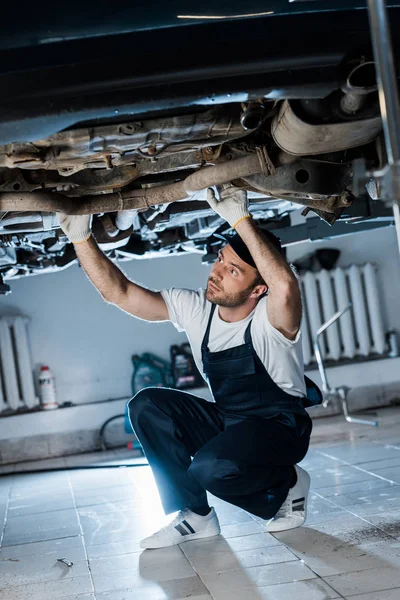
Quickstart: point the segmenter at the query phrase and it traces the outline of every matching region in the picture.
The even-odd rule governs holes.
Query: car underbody
[[[0,123],[0,275],[6,280],[28,275],[63,269],[76,262],[75,252],[58,225],[57,212],[93,215],[93,232],[102,249],[112,258],[120,260],[196,252],[211,260],[221,242],[214,234],[227,232],[230,226],[211,210],[206,201],[206,188],[229,183],[248,191],[251,212],[261,227],[282,233],[284,245],[300,241],[290,218],[294,211],[313,212],[324,227],[333,232],[339,225],[365,222],[388,223],[390,219],[381,197],[379,184],[372,179],[361,186],[356,176],[360,165],[372,172],[381,169],[387,161],[383,136],[374,64],[364,20],[360,39],[340,53],[335,49],[335,60],[322,55],[305,65],[289,55],[292,67],[281,65],[283,79],[278,87],[276,64],[269,67],[270,75],[254,81],[263,71],[260,65],[241,65],[240,77],[231,75],[224,94],[218,92],[215,76],[211,94],[175,95],[174,102],[142,100],[139,106],[122,109],[117,91],[106,115],[103,110],[80,112],[78,104],[66,120],[64,111],[59,110],[57,119],[43,113],[29,119],[26,128],[21,127],[22,119],[11,111],[7,122]],[[11,84],[9,102],[17,91]],[[11,74],[3,74],[3,81],[10,81]],[[242,77],[247,72],[249,78],[244,86]],[[12,121],[20,126],[9,129]]]

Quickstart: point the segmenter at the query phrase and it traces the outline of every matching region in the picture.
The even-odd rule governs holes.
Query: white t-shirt
[[[304,397],[306,393],[302,350],[301,335],[299,330],[295,340],[291,341],[271,325],[268,319],[267,310],[268,297],[263,297],[258,303],[254,311],[241,321],[230,323],[223,321],[219,316],[218,306],[214,312],[211,327],[208,347],[211,352],[216,352],[244,344],[244,336],[248,323],[252,318],[251,333],[254,349],[274,382],[289,394]],[[194,359],[199,370],[204,376],[201,353],[201,346],[206,329],[212,305],[206,298],[204,289],[195,290],[172,288],[161,292],[168,309],[170,320],[179,331],[185,331],[191,346]]]

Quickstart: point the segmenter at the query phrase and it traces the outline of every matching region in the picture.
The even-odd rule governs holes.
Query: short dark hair
[[[238,233],[236,233],[232,236],[224,236],[217,234],[216,236],[223,240],[230,245],[236,254],[245,262],[254,268],[257,269],[255,262],[247,246]],[[259,231],[266,240],[273,245],[274,248],[283,256],[285,255],[279,238],[270,231],[258,228]]]

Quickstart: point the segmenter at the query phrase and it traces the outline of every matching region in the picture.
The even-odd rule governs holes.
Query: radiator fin
[[[34,408],[39,402],[35,394],[31,357],[29,348],[27,328],[28,320],[24,317],[1,317],[0,322],[0,412],[9,409],[15,411],[23,407],[30,408]]]
[[[317,272],[307,272],[299,278],[303,303],[303,350],[305,366],[314,362],[313,343],[316,330],[337,311],[352,303],[352,308],[327,330],[320,340],[322,357],[328,360],[336,361],[385,353],[387,349],[386,338],[379,292],[376,267],[371,262],[361,266],[352,265],[347,268],[337,268],[330,271],[324,269]]]

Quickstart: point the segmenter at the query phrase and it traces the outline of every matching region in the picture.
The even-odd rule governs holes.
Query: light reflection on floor
[[[312,479],[308,520],[305,527],[273,536],[264,532],[263,523],[233,506],[211,497],[210,502],[216,507],[222,527],[222,535],[214,539],[188,542],[177,547],[141,552],[138,541],[173,518],[164,516],[151,472],[149,467],[69,471],[39,474],[5,475],[0,479],[0,523],[2,527],[2,546],[0,550],[0,600],[52,600],[56,598],[75,600],[176,600],[187,598],[194,600],[320,600],[339,598],[358,600],[400,600],[400,409],[379,410],[380,425],[379,429],[347,424],[341,417],[315,420],[312,447],[302,465],[310,472]],[[79,464],[83,456],[60,459],[60,464]],[[85,458],[92,463],[105,460],[105,455],[91,455]],[[63,556],[75,564],[70,568],[56,560]],[[124,453],[110,452],[110,459],[115,463]],[[52,467],[57,466],[57,459],[52,459]],[[33,468],[31,463],[21,467]]]

